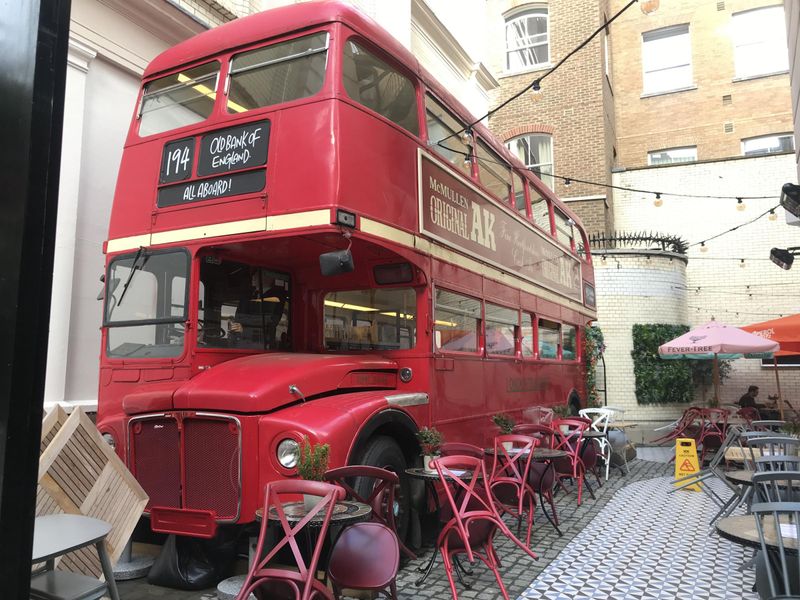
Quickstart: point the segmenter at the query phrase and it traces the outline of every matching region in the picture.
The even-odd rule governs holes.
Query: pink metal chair
[[[757,408],[752,406],[748,406],[739,409],[736,414],[740,417],[745,420],[748,429],[752,427],[752,422],[760,420],[760,414]]]
[[[697,438],[697,447],[703,446],[699,463],[703,464],[707,451],[711,448],[720,448],[726,435],[728,417],[729,413],[726,409],[716,408],[705,408],[700,411],[703,422]]]
[[[652,441],[656,444],[671,442],[680,437],[690,437],[694,438],[698,429],[695,425],[695,421],[700,417],[701,409],[694,407],[689,407],[684,412],[682,416],[674,423],[674,427],[664,435]],[[655,431],[657,431],[664,428],[660,428]]]
[[[539,444],[539,440],[528,436],[510,434],[497,436],[494,441],[494,456],[489,486],[490,492],[501,515],[508,514],[517,519],[517,537],[519,537],[523,518],[525,518],[527,526],[525,542],[529,548],[536,502],[535,491],[530,484],[529,480],[534,448]],[[512,449],[504,447],[510,444]]]
[[[446,442],[440,448],[440,456],[451,456],[455,455],[466,456],[471,456],[483,460],[485,456],[484,449],[472,444],[460,442]]]
[[[390,527],[380,522],[363,522],[347,527],[338,538],[331,553],[328,570],[328,574],[337,600],[340,598],[342,589],[366,590],[383,593],[392,600],[397,600],[396,579],[399,562],[399,546],[397,537]]]
[[[360,465],[354,465],[328,470],[324,476],[325,480],[340,486],[346,491],[348,497],[370,506],[372,510],[372,520],[388,526],[397,537],[400,549],[406,556],[413,560],[416,556],[399,538],[395,516],[395,494],[399,484],[399,478],[397,474],[382,468]],[[357,492],[348,480],[352,481],[356,478],[361,478],[374,480],[369,495],[365,497]]]
[[[256,559],[251,566],[236,600],[246,600],[252,592],[259,600],[313,600],[321,598],[334,600],[333,594],[323,583],[316,579],[317,567],[336,502],[344,498],[345,494],[343,489],[327,483],[302,480],[286,480],[272,482],[266,486],[263,516],[255,556],[264,558]],[[294,525],[290,524],[283,507],[291,495],[293,500],[300,494],[319,496],[320,500],[306,516]],[[310,561],[306,564],[296,538],[315,515],[323,513],[323,522],[313,524],[318,533]],[[273,507],[277,514],[279,523],[284,535],[266,555],[264,546],[270,520],[267,515]],[[269,562],[288,544],[297,569],[270,567]]]
[[[530,467],[529,478],[531,486],[540,496],[541,502],[547,501],[552,511],[552,523],[557,528],[559,522],[554,500],[553,490],[556,478],[555,467],[549,463],[533,462]],[[514,427],[513,432],[515,434],[530,436],[539,440],[538,448],[553,448],[554,430],[548,425],[521,424]],[[548,512],[544,514],[549,517]]]
[[[559,484],[566,492],[562,479],[568,478],[574,479],[577,483],[577,503],[579,507],[582,500],[582,492],[585,479],[585,467],[580,456],[582,444],[582,434],[588,427],[587,423],[583,420],[567,418],[553,421],[552,425],[554,433],[553,448],[567,452],[568,456],[562,459],[556,459],[554,463]]]
[[[472,564],[478,558],[491,570],[497,580],[503,599],[510,600],[498,571],[498,559],[493,542],[494,535],[499,530],[531,557],[537,559],[537,555],[512,534],[500,517],[486,487],[480,483],[487,480],[483,460],[467,456],[449,456],[436,459],[432,462],[441,480],[453,483],[444,487],[447,499],[453,512],[453,516],[443,528],[438,537],[437,546],[442,556],[446,573],[454,600],[459,600],[453,577],[453,559],[463,553]],[[456,495],[451,488],[461,493]]]

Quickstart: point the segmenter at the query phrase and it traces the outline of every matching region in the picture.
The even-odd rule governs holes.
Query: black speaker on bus
[[[319,258],[321,272],[323,276],[329,276],[341,274],[354,271],[354,264],[352,255],[349,249],[344,250],[329,252],[321,254]]]

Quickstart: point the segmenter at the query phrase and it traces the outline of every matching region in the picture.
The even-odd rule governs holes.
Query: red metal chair
[[[302,480],[282,480],[268,484],[265,492],[264,511],[255,556],[259,557],[252,564],[236,600],[246,600],[252,592],[260,600],[311,600],[321,598],[333,600],[333,593],[315,577],[319,560],[336,502],[346,497],[343,489],[327,483]],[[287,519],[283,505],[292,496],[291,500],[302,494],[321,497],[319,501],[305,517],[293,525]],[[310,561],[306,564],[296,538],[314,516],[323,513],[323,522],[313,524],[318,533]],[[276,512],[284,536],[264,555],[264,546],[270,521],[268,514],[273,507]],[[267,566],[277,553],[287,545],[291,550],[297,570]]]
[[[553,448],[567,452],[568,456],[562,459],[555,459],[554,463],[559,484],[565,491],[562,480],[566,478],[577,480],[577,505],[581,505],[585,471],[585,467],[580,456],[582,444],[582,433],[589,427],[585,421],[576,419],[567,418],[553,421],[552,426],[554,434],[553,443]]]
[[[729,413],[726,409],[716,408],[706,408],[701,410],[700,414],[703,420],[703,424],[700,430],[697,440],[697,447],[702,446],[702,452],[700,458],[701,465],[703,464],[706,453],[709,448],[720,448],[726,435],[728,417]],[[710,442],[717,442],[713,444]]]
[[[390,527],[380,522],[367,522],[354,524],[346,528],[337,539],[331,554],[328,571],[336,600],[340,598],[342,589],[368,590],[385,594],[392,600],[397,600],[396,579],[399,561],[399,546],[397,537]]]
[[[441,480],[453,483],[444,487],[447,499],[453,512],[453,516],[443,528],[438,537],[437,546],[442,555],[446,573],[454,600],[459,599],[453,577],[453,558],[460,554],[464,554],[472,564],[477,556],[494,574],[504,599],[510,600],[498,571],[498,558],[492,541],[498,529],[531,557],[537,559],[537,555],[512,534],[500,517],[486,488],[481,482],[487,480],[483,460],[467,456],[449,456],[436,459],[432,462]],[[455,489],[461,493],[455,496],[451,488]]]
[[[451,456],[455,455],[466,456],[471,456],[483,460],[485,456],[484,450],[478,446],[472,444],[460,442],[446,442],[440,448],[440,456]]]
[[[536,502],[535,491],[530,484],[529,480],[534,448],[539,444],[539,440],[528,436],[512,434],[497,436],[494,441],[494,456],[489,487],[490,492],[501,515],[508,514],[517,519],[517,536],[519,538],[523,516],[526,520],[527,528],[525,543],[529,548]],[[506,448],[505,444],[511,444],[511,449]]]
[[[748,406],[739,409],[736,414],[740,417],[745,420],[748,429],[752,428],[752,422],[757,421],[761,419],[758,409],[752,406]]]
[[[354,465],[328,470],[324,476],[325,480],[338,485],[346,491],[348,497],[370,506],[372,510],[372,520],[388,526],[397,537],[400,549],[410,559],[416,559],[416,555],[399,540],[395,518],[395,494],[400,481],[397,474],[391,471],[376,467],[361,465]],[[347,481],[348,478],[362,478],[374,480],[369,496],[365,497],[357,492]]]
[[[556,527],[559,523],[557,512],[554,501],[553,490],[555,482],[555,467],[549,463],[533,462],[530,467],[529,476],[531,487],[539,494],[542,501],[546,500],[550,506],[553,514],[553,522]],[[539,424],[521,424],[514,427],[513,433],[533,437],[539,440],[539,448],[553,448],[554,431],[550,426]]]
[[[673,441],[679,437],[695,437],[696,430],[694,426],[694,421],[700,417],[701,409],[694,407],[690,407],[684,411],[683,415],[674,423],[674,427],[666,434],[653,440],[654,445]],[[659,427],[656,431],[663,429]]]

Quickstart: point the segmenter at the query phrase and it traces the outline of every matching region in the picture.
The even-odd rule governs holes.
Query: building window
[[[551,189],[555,188],[552,175],[553,167],[552,136],[545,134],[530,134],[510,140],[506,144],[507,148]]]
[[[697,160],[697,150],[696,146],[685,147],[661,150],[648,152],[648,165],[659,165],[680,163],[693,162]]]
[[[511,71],[519,71],[549,64],[548,10],[544,8],[535,8],[516,15],[506,20],[506,70]]]
[[[782,5],[776,5],[747,11],[733,15],[732,26],[732,36],[734,48],[735,72],[738,79],[789,71],[788,54],[786,40],[784,10]]]
[[[679,25],[643,33],[643,42],[642,58],[643,68],[643,94],[649,94],[665,92],[687,88],[693,85],[693,77],[691,59],[691,46],[688,25]]]
[[[794,141],[793,134],[788,133],[786,134],[780,134],[756,137],[742,140],[742,152],[744,156],[754,156],[775,153],[794,152]]]

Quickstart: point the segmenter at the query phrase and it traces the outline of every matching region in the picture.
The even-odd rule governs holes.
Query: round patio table
[[[370,519],[372,510],[369,505],[353,500],[341,500],[335,504],[331,518],[331,525],[346,525]],[[302,501],[282,504],[288,522],[298,522],[306,516],[307,512]],[[320,511],[309,520],[308,525],[312,527],[322,525],[325,511]],[[276,508],[272,506],[267,514],[270,521],[280,521]],[[260,521],[263,517],[263,509],[257,509],[255,518]]]
[[[746,546],[761,549],[761,544],[754,515],[743,515],[723,518],[717,521],[716,528],[721,536],[736,543]],[[772,518],[765,518],[762,523],[765,541],[769,547],[778,547],[777,533]],[[795,556],[798,552],[798,540],[783,534],[783,539],[786,552]],[[781,524],[790,524],[789,515],[783,515],[780,520]]]

